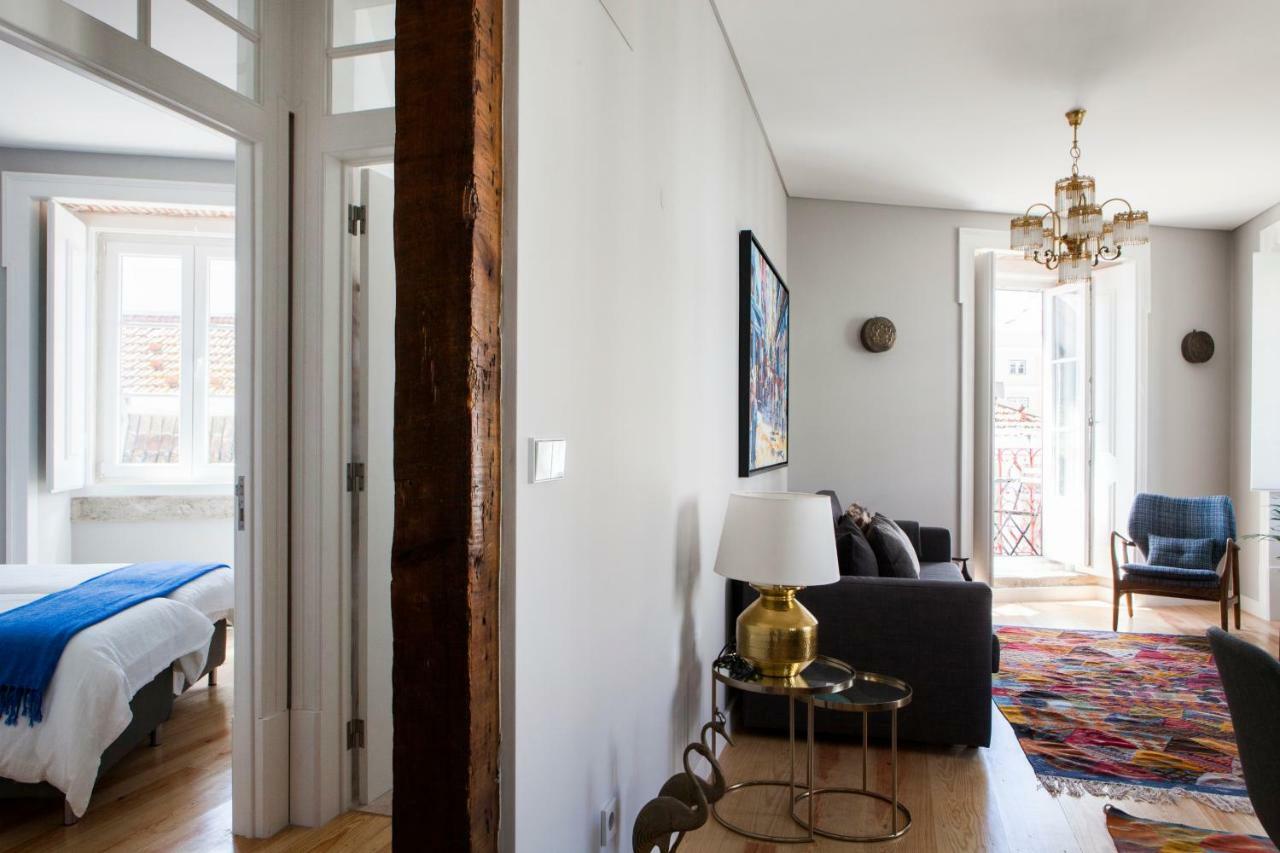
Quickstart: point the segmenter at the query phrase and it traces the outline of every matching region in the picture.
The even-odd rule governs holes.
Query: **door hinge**
[[[237,530],[241,531],[245,531],[245,486],[246,478],[243,474],[237,477],[235,488],[236,512],[236,520]]]
[[[364,748],[365,744],[365,721],[362,719],[353,719],[347,722],[346,732],[348,749]]]
[[[367,207],[364,205],[355,205],[349,204],[347,209],[348,233],[355,236],[365,233],[367,218]]]
[[[346,483],[348,492],[357,492],[365,490],[365,463],[361,462],[348,462],[346,468]]]

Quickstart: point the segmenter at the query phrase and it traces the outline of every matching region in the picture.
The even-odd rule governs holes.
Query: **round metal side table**
[[[855,680],[855,672],[848,664],[830,657],[820,656],[799,675],[789,678],[763,676],[758,673],[746,678],[735,678],[725,668],[713,666],[711,687],[713,718],[719,714],[717,683],[750,692],[786,696],[788,700],[789,718],[789,778],[785,780],[763,779],[746,780],[729,785],[725,792],[725,798],[732,792],[754,787],[782,787],[788,789],[788,809],[793,820],[799,821],[794,812],[797,800],[796,787],[813,791],[814,777],[814,696],[841,692],[851,687]],[[734,833],[749,838],[776,843],[807,843],[815,840],[813,801],[810,797],[809,819],[803,835],[778,836],[754,832],[736,825],[720,815],[717,809],[718,803],[711,806],[712,814],[719,823]],[[806,784],[797,784],[795,766],[795,704],[798,699],[807,705]],[[713,731],[711,747],[714,753],[716,736]]]
[[[795,797],[795,804],[806,799],[809,804],[809,819],[805,820],[793,812],[793,817],[799,824],[824,837],[846,842],[870,842],[891,840],[904,835],[911,827],[912,818],[909,810],[898,800],[897,712],[911,702],[912,690],[906,682],[889,676],[866,672],[858,672],[850,688],[814,697],[811,705],[831,710],[862,713],[862,782],[860,788],[840,787],[809,788]],[[824,829],[813,822],[813,802],[822,795],[842,795],[866,797],[889,804],[891,808],[891,828],[886,834],[848,835]],[[870,790],[868,783],[868,714],[888,711],[891,715],[891,740],[892,791],[890,796]]]

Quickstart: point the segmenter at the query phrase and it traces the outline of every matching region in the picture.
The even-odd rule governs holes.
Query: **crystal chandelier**
[[[1085,109],[1075,109],[1065,113],[1073,134],[1071,175],[1055,182],[1055,206],[1042,203],[1034,204],[1022,215],[1011,220],[1011,248],[1023,251],[1025,257],[1058,272],[1058,284],[1091,281],[1091,270],[1101,261],[1110,261],[1119,258],[1123,246],[1148,244],[1149,240],[1148,212],[1134,209],[1124,198],[1114,198],[1095,204],[1096,183],[1093,177],[1079,175],[1079,162],[1081,153],[1078,143],[1078,130],[1085,116]],[[1104,221],[1103,208],[1113,202],[1123,203],[1125,210],[1116,213],[1110,222]],[[1035,213],[1041,207],[1045,212]]]

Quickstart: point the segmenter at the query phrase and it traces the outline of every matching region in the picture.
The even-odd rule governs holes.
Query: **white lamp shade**
[[[822,495],[788,492],[731,493],[717,555],[715,570],[720,575],[758,585],[792,586],[801,587],[832,583],[840,580],[829,497]]]

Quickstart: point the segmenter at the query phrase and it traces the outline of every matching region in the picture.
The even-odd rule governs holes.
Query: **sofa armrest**
[[[939,527],[929,527],[921,526],[920,531],[920,562],[939,563],[951,562],[954,556],[951,543],[951,534],[948,529]]]

